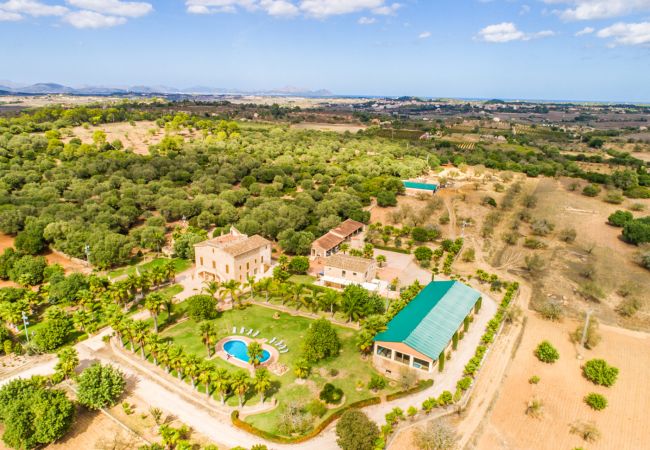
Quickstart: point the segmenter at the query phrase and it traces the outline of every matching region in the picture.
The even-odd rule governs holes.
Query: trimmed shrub
[[[319,396],[320,399],[329,404],[339,404],[343,396],[343,391],[339,388],[335,387],[332,383],[326,383],[320,393]]]
[[[608,402],[606,398],[602,395],[597,393],[592,392],[585,396],[584,401],[593,409],[598,411],[603,410],[607,406]]]
[[[553,363],[559,359],[559,352],[547,341],[542,341],[537,347],[534,352],[536,357],[541,361],[547,363]]]
[[[593,359],[586,362],[582,369],[583,369],[583,375],[595,384],[610,387],[615,383],[619,372],[618,368],[608,365],[606,361],[602,359]]]

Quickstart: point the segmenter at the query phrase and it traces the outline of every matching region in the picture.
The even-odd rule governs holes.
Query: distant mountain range
[[[315,97],[325,97],[334,95],[329,91],[324,89],[318,90],[311,90],[294,87],[287,87],[275,89],[250,91],[237,89],[216,88],[204,86],[194,86],[186,88],[178,88],[166,86],[133,86],[125,87],[103,86],[86,86],[75,88],[55,83],[38,83],[30,85],[22,85],[0,79],[0,95],[40,95],[57,94],[101,96],[122,95],[153,95],[157,94],[166,95],[172,95],[176,94],[187,95],[263,95]]]

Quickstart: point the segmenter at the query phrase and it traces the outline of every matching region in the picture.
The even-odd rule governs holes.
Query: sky
[[[251,90],[273,89],[290,86],[313,90],[325,89],[339,95],[365,95],[611,101],[650,102],[650,0],[160,0],[138,1],[106,0],[0,0],[0,79],[19,83],[54,82],[76,87],[87,85],[119,86],[160,85],[179,87],[202,86]]]

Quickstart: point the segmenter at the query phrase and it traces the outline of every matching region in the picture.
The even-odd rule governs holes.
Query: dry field
[[[155,122],[151,121],[137,121],[134,126],[126,122],[106,124],[85,128],[81,126],[73,128],[72,132],[74,136],[80,139],[85,143],[92,143],[92,135],[97,130],[101,130],[105,132],[107,137],[107,141],[111,142],[117,139],[121,141],[125,149],[131,149],[135,153],[145,155],[149,155],[148,146],[157,144],[162,140],[165,135],[165,131],[157,126]],[[192,138],[196,134],[190,133],[186,129],[174,134],[182,136],[186,139]],[[151,134],[148,130],[154,130],[156,134]],[[72,137],[67,137],[64,141],[69,141]]]
[[[311,130],[331,132],[345,133],[346,132],[355,133],[361,130],[365,130],[367,127],[362,125],[340,124],[314,123],[303,123],[291,124],[290,129],[301,130]]]
[[[579,324],[569,320],[559,323],[545,321],[530,313],[523,339],[502,385],[495,405],[483,428],[483,433],[470,448],[495,450],[500,449],[522,449],[551,450],[581,447],[593,450],[604,449],[645,449],[650,439],[650,429],[646,426],[647,413],[650,408],[650,385],[647,381],[647,369],[650,365],[650,335],[601,325],[602,342],[593,350],[583,350],[584,360],[578,360],[575,346],[570,341],[568,335]],[[581,364],[591,358],[602,358],[620,369],[619,378],[612,388],[596,386],[581,376]],[[570,425],[576,421],[594,421],[601,434],[600,439],[592,443],[584,442],[581,437],[570,433]],[[538,343],[546,338],[559,350],[560,358],[554,365],[539,362],[532,352]],[[594,411],[583,402],[583,397],[590,392],[597,392],[606,396],[610,404],[602,411]],[[534,397],[541,399],[544,405],[542,417],[538,419],[525,415],[527,402]],[[534,375],[540,376],[541,381],[536,386],[527,381]]]
[[[77,271],[86,271],[89,269],[84,265],[76,262],[58,253],[49,251],[44,255],[49,265],[50,264],[60,264],[64,269],[66,273],[69,273]],[[0,233],[0,253],[4,251],[5,249],[13,246],[14,238],[10,236]],[[0,280],[0,287],[15,286],[15,284],[9,281],[4,281]]]

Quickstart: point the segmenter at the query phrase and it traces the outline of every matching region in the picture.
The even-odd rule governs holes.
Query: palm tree
[[[192,388],[196,388],[196,381],[197,377],[200,372],[200,365],[203,360],[196,355],[190,354],[192,355],[188,355],[185,361],[185,372],[190,378]]]
[[[296,308],[297,311],[302,304],[305,293],[306,288],[304,284],[293,284],[289,290],[291,304],[292,303]]]
[[[201,338],[203,343],[206,347],[207,353],[209,359],[211,356],[211,345],[213,340],[214,332],[212,324],[208,322],[203,322],[200,324],[200,328]]]
[[[214,297],[216,295],[220,288],[220,283],[217,281],[211,280],[207,280],[203,282],[204,288],[203,286],[202,291]]]
[[[133,338],[137,341],[140,346],[141,357],[146,360],[145,351],[145,342],[147,337],[149,333],[149,328],[145,321],[135,321],[132,328]]]
[[[272,286],[273,280],[272,278],[262,278],[257,284],[257,288],[265,293],[265,300],[268,304],[269,300],[269,294]]]
[[[173,348],[171,344],[167,342],[165,342],[160,345],[159,350],[159,360],[160,364],[164,366],[167,373],[170,373],[171,369],[171,365]]]
[[[185,363],[185,356],[181,348],[176,346],[172,346],[170,353],[170,365],[176,370],[178,379],[180,382],[184,378],[183,371]]]
[[[126,319],[121,322],[122,324],[122,335],[129,341],[131,350],[133,352],[135,352],[135,345],[134,341],[135,337],[134,328],[134,324],[135,322],[131,319]]]
[[[158,287],[162,284],[167,280],[166,274],[164,270],[161,266],[157,266],[152,269],[150,273],[151,279],[153,286]]]
[[[290,297],[290,290],[292,285],[288,284],[290,283],[281,282],[276,285],[275,292],[274,291],[275,296],[280,298],[282,304],[283,306]]]
[[[225,396],[229,391],[231,386],[230,373],[226,369],[222,368],[218,368],[211,372],[211,381],[213,386],[220,396],[221,404],[225,404]]]
[[[346,243],[342,243],[339,247],[340,251],[344,254],[350,249],[350,245]]]
[[[264,403],[266,393],[269,389],[271,385],[270,375],[268,370],[265,368],[261,368],[256,371],[254,381],[253,380],[255,390],[261,397],[261,403]]]
[[[27,306],[27,310],[28,314],[33,314],[34,310],[40,303],[42,299],[38,293],[30,290],[24,292],[21,300],[25,302]],[[88,292],[86,289],[82,292]]]
[[[163,263],[161,267],[166,280],[167,281],[174,281],[176,276],[176,265],[175,265],[173,260],[168,260]]]
[[[146,343],[146,348],[151,356],[155,365],[158,366],[158,356],[161,351],[161,349],[163,342],[158,334],[151,334],[147,336]]]
[[[0,305],[0,315],[7,324],[16,331],[20,330],[18,324],[19,324],[22,318],[22,313],[23,309],[19,302],[2,302]]]
[[[79,363],[79,359],[77,351],[72,347],[65,347],[57,352],[58,361],[55,367],[56,372],[62,374],[65,380],[66,380],[73,374],[75,369]]]
[[[366,307],[363,300],[360,296],[356,295],[348,295],[344,293],[342,302],[341,307],[348,319],[348,321],[355,321],[360,319],[364,314]]]
[[[154,326],[154,332],[158,334],[158,316],[162,307],[165,303],[165,298],[161,294],[157,293],[153,293],[148,295],[145,299],[144,307],[150,312],[153,318]]]
[[[256,284],[256,280],[254,276],[247,276],[245,285],[249,290],[249,300],[252,301],[254,297]]]
[[[296,362],[294,366],[294,373],[297,377],[301,379],[305,379],[308,377],[311,367],[308,361],[303,358],[299,358]]]
[[[132,294],[132,295],[136,295],[140,287],[141,283],[140,277],[134,273],[130,273],[124,281],[125,284],[129,290]]]
[[[144,272],[139,276],[140,282],[139,280],[142,295],[146,295],[150,290],[152,285],[152,278],[150,272]]]
[[[259,364],[263,356],[263,350],[262,346],[259,342],[253,341],[248,344],[247,349],[247,354],[249,358],[250,363],[255,367]]]
[[[378,262],[380,269],[386,263],[386,259],[387,260],[385,255],[378,255],[376,258],[377,264]]]
[[[231,386],[234,392],[238,395],[239,403],[239,408],[243,407],[243,403],[246,394],[250,386],[249,384],[250,380],[247,372],[242,370],[238,370],[233,376],[231,382]]]
[[[93,319],[92,315],[88,313],[85,309],[79,309],[74,313],[72,318],[74,327],[81,332],[86,332],[86,329],[90,323],[92,323]]]
[[[322,309],[330,311],[332,318],[334,315],[335,310],[338,306],[340,301],[340,295],[336,291],[328,289],[323,295],[317,298],[319,304]]]
[[[205,388],[206,396],[210,399],[210,383],[212,376],[213,366],[207,361],[203,360],[199,367],[199,371],[197,377],[199,383],[203,384]]]
[[[235,280],[230,280],[222,283],[221,288],[226,294],[230,296],[233,303],[240,301],[238,295],[240,288],[240,283]]]

